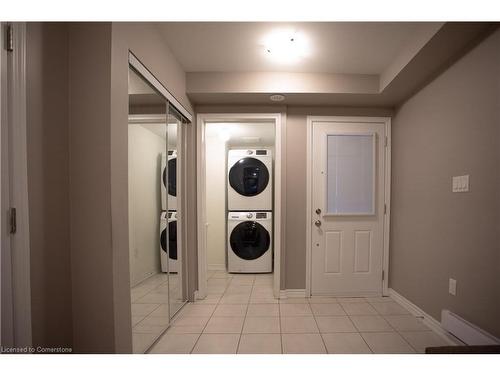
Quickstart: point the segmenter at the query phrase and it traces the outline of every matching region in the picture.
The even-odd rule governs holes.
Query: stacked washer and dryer
[[[228,151],[228,170],[227,179],[228,183],[227,202],[228,211],[227,234],[227,249],[228,273],[269,273],[273,271],[273,237],[272,233],[273,223],[272,217],[273,191],[273,157],[270,149],[233,149]]]
[[[177,154],[176,150],[168,150],[168,160],[164,152],[162,155],[160,183],[161,187],[161,200],[162,210],[160,220],[160,250],[161,268],[162,272],[178,273],[179,269],[179,262],[177,248],[177,199],[176,195],[177,161]],[[169,254],[167,254],[167,236],[169,244]]]

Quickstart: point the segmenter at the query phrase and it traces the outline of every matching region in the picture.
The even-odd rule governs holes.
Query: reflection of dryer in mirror
[[[177,177],[177,150],[168,150],[168,175],[167,177],[166,163],[167,161],[164,153],[162,154],[161,173],[161,196],[162,210],[166,210],[167,196],[167,189],[168,191],[168,210],[177,210],[177,191],[176,187]]]
[[[174,212],[162,212],[160,220],[160,244],[161,266],[162,272],[178,273],[179,269],[179,262],[177,248],[177,212],[173,211]],[[167,255],[167,229],[168,231],[169,254]],[[166,227],[168,222],[168,228]]]
[[[272,210],[272,182],[273,178],[272,165],[272,155],[271,150],[267,149],[228,150],[228,210]]]
[[[272,272],[273,268],[272,259],[273,259],[272,240],[272,212],[229,212],[228,217],[228,272],[237,273],[267,273]]]

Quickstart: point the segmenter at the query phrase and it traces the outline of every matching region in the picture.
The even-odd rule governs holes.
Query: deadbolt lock
[[[321,210],[322,209],[318,208],[315,210],[316,214],[319,214],[317,215],[321,214]]]

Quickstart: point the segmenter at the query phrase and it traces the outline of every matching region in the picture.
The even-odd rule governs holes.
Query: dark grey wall
[[[497,31],[466,55],[400,107],[393,121],[392,146],[392,182],[390,286],[438,320],[442,309],[448,309],[500,337],[500,100],[500,31]],[[452,176],[470,174],[470,193],[451,193]],[[457,279],[457,296],[448,295],[448,278]]]
[[[69,29],[69,92],[70,104],[69,108],[70,190],[70,206],[71,259],[73,312],[73,339],[75,351],[81,353],[110,353],[115,352],[113,262],[111,221],[111,153],[110,149],[111,89],[111,23],[71,23]]]
[[[68,48],[67,25],[59,23],[27,23],[27,129],[29,214],[30,224],[32,333],[34,346],[61,346],[72,347],[71,267],[70,258],[69,215],[69,156],[68,133]]]

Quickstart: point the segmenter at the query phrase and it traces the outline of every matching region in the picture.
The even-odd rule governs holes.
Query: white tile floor
[[[207,299],[186,305],[171,326],[152,349],[150,353],[218,353],[222,354],[241,353],[267,354],[319,353],[423,353],[426,346],[448,345],[445,341],[393,300],[385,297],[369,298],[330,298],[326,297],[274,299],[272,291],[272,275],[233,275],[220,271],[209,273]]]
[[[172,313],[181,308],[183,304],[181,296],[179,277],[177,274],[170,274],[160,273],[150,277],[131,289],[132,334],[133,350],[134,353],[144,353],[165,330],[168,326],[169,322],[169,291],[170,293],[170,312]]]

